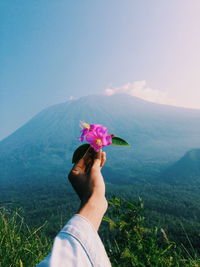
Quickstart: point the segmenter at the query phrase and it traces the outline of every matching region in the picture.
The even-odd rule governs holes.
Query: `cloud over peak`
[[[142,99],[148,101],[161,104],[170,105],[176,106],[176,102],[172,99],[170,98],[166,92],[164,92],[157,90],[151,88],[147,86],[147,84],[145,80],[142,80],[138,81],[130,82],[119,87],[114,87],[108,88],[105,90],[105,94],[108,96],[115,95],[113,94],[118,94],[122,93],[137,97]]]

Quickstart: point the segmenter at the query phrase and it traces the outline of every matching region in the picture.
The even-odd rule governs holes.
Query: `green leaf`
[[[84,155],[90,146],[89,144],[84,144],[80,146],[75,150],[75,151],[72,158],[72,163],[77,163]]]
[[[126,141],[121,138],[117,137],[113,136],[115,137],[112,137],[112,145],[126,146],[130,146]]]

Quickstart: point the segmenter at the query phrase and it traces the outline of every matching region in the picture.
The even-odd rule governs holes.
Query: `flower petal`
[[[95,143],[95,142],[97,138],[97,136],[96,136],[92,133],[88,133],[86,136],[86,138],[87,142],[91,143]]]

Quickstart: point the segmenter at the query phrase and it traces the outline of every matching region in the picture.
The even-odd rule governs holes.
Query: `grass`
[[[4,208],[0,208],[0,267],[30,267],[34,266],[43,259],[50,250],[51,244],[50,240],[45,235],[44,230],[46,226],[46,223],[40,227],[36,229],[30,229],[24,221],[24,219],[21,215],[23,212],[19,210],[10,212]]]
[[[200,258],[195,251],[192,253],[186,249],[169,240],[164,229],[153,228],[151,229],[144,227],[143,204],[140,199],[138,203],[116,198],[112,198],[107,216],[104,217],[102,238],[111,261],[113,267],[130,267],[134,266],[139,267],[186,267],[184,266],[196,267],[200,266]],[[47,222],[38,228],[34,229],[30,229],[24,221],[23,210],[11,211],[1,206],[0,211],[0,267],[30,267],[34,266],[42,260],[51,250],[52,242],[46,233]]]
[[[134,266],[139,267],[181,267],[187,266],[196,267],[200,266],[200,259],[192,246],[191,252],[181,246],[178,246],[174,241],[170,241],[164,229],[160,229],[156,227],[150,228],[145,227],[145,219],[143,215],[144,211],[143,203],[140,198],[138,202],[129,201],[121,198],[113,197],[109,202],[110,206],[108,210],[108,215],[103,219],[109,226],[109,231],[105,234],[103,236],[104,243],[113,267],[130,267]]]

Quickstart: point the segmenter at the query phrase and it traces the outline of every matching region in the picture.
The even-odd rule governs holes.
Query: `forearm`
[[[104,196],[98,197],[100,196],[92,195],[88,200],[88,201],[81,205],[80,210],[79,208],[78,214],[82,215],[83,216],[90,221],[96,230],[97,232],[98,230],[100,225],[103,217],[107,209],[108,205],[106,198]]]

